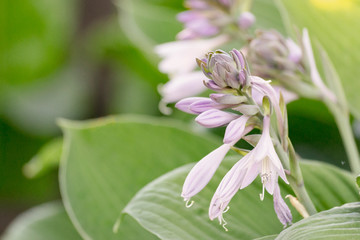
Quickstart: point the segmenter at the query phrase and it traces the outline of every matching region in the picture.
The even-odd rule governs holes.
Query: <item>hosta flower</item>
[[[287,183],[284,169],[276,152],[270,134],[270,116],[274,108],[281,144],[285,138],[284,131],[285,125],[280,107],[280,101],[278,95],[269,82],[257,77],[250,75],[245,58],[240,52],[234,49],[228,54],[220,50],[208,53],[206,59],[198,60],[198,64],[208,79],[205,84],[208,88],[217,91],[208,98],[202,97],[192,97],[183,99],[176,104],[177,108],[185,112],[197,115],[195,121],[208,129],[227,125],[222,145],[207,155],[196,164],[185,179],[181,196],[187,201],[186,206],[191,207],[190,199],[204,188],[212,178],[228,151],[232,148],[245,156],[238,162],[231,169],[224,177],[216,191],[210,205],[209,212],[210,219],[218,218],[220,223],[225,227],[226,223],[222,215],[227,210],[228,204],[237,191],[244,188],[254,181],[256,177],[260,175],[263,187],[260,197],[263,201],[265,191],[274,196],[274,207],[280,221],[285,225],[291,221],[291,214],[281,197],[278,182],[279,175]],[[255,148],[248,153],[235,148],[234,145],[242,138],[247,139],[251,136],[245,136],[255,127],[262,129],[262,134],[255,144]]]
[[[300,63],[302,57],[302,53],[301,49],[294,41],[290,39],[286,39],[278,32],[274,30],[268,31],[258,31],[255,38],[251,41],[247,49],[248,57],[249,62],[251,62],[252,70],[253,74],[260,77],[273,79],[279,80],[283,79],[277,79],[279,74],[297,74],[297,72],[302,70],[302,67]]]
[[[240,51],[233,49],[229,54],[221,50],[218,50],[214,52],[210,52],[207,54],[207,58],[202,60],[198,59],[197,61],[199,66],[203,72],[209,79],[205,84],[209,88],[216,91],[223,92],[227,92],[227,90],[232,89],[239,90],[239,89],[248,85],[248,81],[249,71],[244,57]]]
[[[274,196],[274,207],[279,219],[285,226],[292,221],[291,212],[281,197],[278,182],[278,175],[288,184],[284,170],[275,150],[270,135],[270,116],[265,116],[263,120],[263,130],[261,138],[255,148],[234,165],[231,169],[225,176],[219,185],[211,201],[209,211],[209,216],[211,220],[218,218],[221,225],[225,223],[223,216],[223,214],[232,198],[237,192],[240,189],[247,187],[259,174],[263,187],[262,192],[259,199],[263,200],[265,191]]]
[[[179,14],[178,13],[177,19],[184,24],[184,29],[177,36],[177,38],[182,40],[187,39],[204,38],[213,36],[226,32],[229,25],[236,25],[237,23],[240,30],[246,30],[252,26],[255,21],[255,16],[248,12],[240,13],[240,17],[238,12],[232,9],[240,7],[238,6],[246,2],[238,0],[187,0],[184,5],[190,9]]]
[[[242,136],[249,132],[251,128],[246,128],[246,123],[250,116],[243,115],[231,121],[232,122],[225,120],[224,122],[231,122],[226,129],[224,140],[224,144],[207,155],[196,164],[192,169],[186,178],[183,186],[183,190],[181,196],[187,201],[199,192],[206,186],[213,176],[219,165],[227,153],[234,144],[242,138]]]

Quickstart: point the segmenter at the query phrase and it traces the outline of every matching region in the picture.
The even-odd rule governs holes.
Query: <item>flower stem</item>
[[[359,174],[360,172],[360,159],[359,154],[353,133],[350,123],[349,114],[346,108],[342,108],[338,105],[337,105],[332,102],[325,101],[326,104],[328,108],[332,113],[340,133],[349,162],[351,170],[354,174]]]
[[[283,165],[286,169],[290,169],[290,174],[288,178],[289,183],[294,192],[297,197],[299,202],[304,206],[308,214],[311,215],[317,213],[316,209],[309,196],[306,190],[298,158],[296,154],[293,146],[289,138],[287,138],[288,144],[288,151],[290,151],[286,153],[279,141],[275,146],[276,151]]]
[[[290,173],[289,182],[296,195],[298,199],[303,205],[307,211],[309,215],[313,215],[313,214],[317,213],[316,209],[307,192],[305,186],[302,174],[300,167],[299,161],[292,144],[289,138],[288,137],[289,151],[290,169]]]

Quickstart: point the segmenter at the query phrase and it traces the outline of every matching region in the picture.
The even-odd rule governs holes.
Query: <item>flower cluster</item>
[[[307,30],[305,29],[302,35],[302,39],[299,39],[299,45],[289,38],[285,39],[280,33],[274,30],[264,31],[257,31],[255,36],[245,48],[246,50],[248,59],[251,64],[253,73],[258,76],[271,79],[279,82],[281,86],[292,92],[304,97],[319,99],[327,99],[333,102],[337,101],[334,95],[326,86],[322,80],[316,66],[309,37]]]
[[[227,32],[227,28],[235,27],[240,30],[246,30],[252,26],[255,21],[255,17],[249,12],[239,13],[237,10],[242,3],[243,5],[245,1],[235,0],[187,0],[184,5],[190,9],[177,15],[178,20],[184,24],[185,28],[177,36],[178,39],[183,40],[211,37],[221,33]]]
[[[178,41],[170,42],[158,45],[154,50],[162,59],[159,65],[160,71],[169,75],[170,81],[159,87],[159,92],[162,97],[160,104],[160,110],[164,113],[169,113],[170,109],[166,107],[168,103],[173,103],[185,97],[193,96],[202,93],[206,88],[202,83],[201,72],[196,70],[196,62],[193,60],[198,56],[217,48],[225,44],[234,38],[232,36],[236,28],[235,34],[243,39],[247,39],[248,31],[255,21],[255,17],[252,13],[245,11],[247,1],[239,0],[187,0],[184,5],[190,9],[181,13],[176,16],[180,22],[184,23],[185,28],[177,35]],[[183,89],[188,89],[191,84],[191,91],[180,91]]]
[[[280,221],[286,226],[292,219],[290,211],[281,196],[278,181],[279,176],[288,184],[284,169],[274,147],[273,137],[281,144],[284,134],[285,125],[278,95],[267,81],[255,76],[251,76],[244,56],[237,50],[233,50],[228,54],[220,50],[216,51],[208,53],[205,59],[197,59],[198,64],[207,78],[204,84],[210,89],[216,91],[209,98],[201,97],[192,97],[183,99],[176,104],[177,108],[185,112],[198,115],[195,120],[201,125],[208,128],[213,128],[227,125],[222,145],[210,153],[198,162],[189,173],[183,187],[182,196],[188,204],[190,199],[204,188],[211,179],[222,160],[230,149],[237,149],[233,146],[241,139],[254,139],[252,135],[248,135],[252,129],[257,128],[263,132],[261,136],[256,142],[255,147],[233,166],[220,183],[211,201],[209,212],[209,216],[211,220],[218,218],[220,223],[224,226],[226,225],[223,215],[230,201],[237,191],[246,187],[260,174],[263,188],[259,198],[263,199],[265,190],[274,197],[274,208]],[[271,113],[275,111],[276,126],[278,133],[271,137]]]

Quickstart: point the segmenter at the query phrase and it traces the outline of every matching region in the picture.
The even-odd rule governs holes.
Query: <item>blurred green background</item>
[[[4,230],[11,220],[21,212],[30,207],[59,197],[56,162],[46,165],[51,171],[38,172],[35,177],[30,170],[24,172],[24,165],[35,156],[53,159],[62,140],[54,140],[62,135],[56,124],[56,118],[87,119],[114,114],[133,113],[160,116],[158,108],[159,96],[157,92],[157,84],[167,82],[167,77],[159,72],[156,67],[159,60],[151,50],[155,44],[175,40],[175,34],[181,30],[181,25],[175,21],[175,14],[183,10],[182,1],[147,0],[122,0],[118,1],[84,0],[2,0],[0,4],[0,233]],[[290,135],[299,154],[306,158],[324,160],[348,170],[348,165],[338,132],[331,116],[321,103],[309,100],[301,99],[288,105]],[[169,117],[189,121],[192,117],[176,111]],[[47,151],[37,154],[49,140],[55,147]],[[223,129],[214,132],[221,136]]]

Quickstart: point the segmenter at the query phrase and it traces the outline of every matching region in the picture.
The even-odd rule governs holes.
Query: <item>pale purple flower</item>
[[[253,87],[254,88],[259,92],[265,96],[268,96],[271,102],[276,114],[278,126],[279,127],[280,135],[282,136],[284,132],[284,119],[283,119],[281,110],[279,104],[279,99],[277,94],[274,89],[270,84],[269,82],[264,80],[260,77],[252,76],[251,79],[251,83]]]
[[[210,98],[215,102],[220,103],[218,104],[236,105],[240,104],[247,101],[247,98],[243,96],[237,96],[229,94],[215,93],[214,94],[210,94]]]
[[[234,6],[233,1],[227,0],[212,1],[210,2],[205,0],[203,1],[186,1],[184,5],[191,9],[178,14],[177,19],[184,24],[184,30],[180,32],[176,37],[181,40],[189,39],[204,38],[214,36],[222,32],[223,28],[227,26],[232,20],[231,12],[230,9]]]
[[[299,97],[298,95],[293,92],[288,90],[285,88],[281,86],[273,86],[271,87],[275,90],[277,99],[280,99],[280,93],[281,93],[286,104],[298,99]],[[262,100],[264,96],[264,93],[259,91],[255,88],[252,88],[252,97],[257,104],[260,105],[262,104]]]
[[[274,209],[280,222],[285,226],[286,228],[287,224],[291,224],[292,220],[292,217],[291,212],[289,208],[281,196],[280,191],[280,189],[278,185],[276,185],[274,191],[273,195]]]
[[[255,179],[257,175],[260,175],[263,185],[263,191],[260,196],[262,200],[264,197],[264,192],[265,188],[270,194],[273,194],[275,186],[277,185],[277,181],[278,175],[288,184],[283,167],[279,158],[274,148],[270,135],[270,116],[265,116],[263,120],[263,130],[261,138],[256,146],[248,155],[250,155],[248,159],[245,163],[246,172],[240,188],[242,189],[248,186]]]
[[[318,88],[324,96],[334,102],[337,102],[337,99],[333,92],[330,91],[324,83],[320,76],[320,75],[317,69],[315,61],[311,44],[309,36],[307,29],[303,29],[303,39],[302,39],[307,59],[309,64],[310,70],[311,79],[312,81]]]
[[[242,115],[228,125],[224,138],[224,144],[207,155],[196,164],[192,169],[186,178],[183,186],[183,190],[181,195],[185,201],[189,201],[191,197],[192,197],[202,190],[208,183],[213,176],[216,170],[223,159],[232,146],[253,128],[246,127],[246,123],[250,116]]]
[[[220,223],[224,226],[226,222],[223,217],[223,214],[226,210],[229,203],[238,190],[244,188],[254,181],[257,176],[260,175],[263,186],[262,194],[261,192],[260,197],[263,201],[265,189],[269,194],[274,195],[274,207],[280,221],[284,224],[291,222],[291,214],[281,197],[278,182],[278,175],[288,184],[285,173],[279,158],[276,153],[270,135],[270,116],[265,116],[263,120],[263,131],[259,141],[255,148],[234,165],[221,181],[211,201],[209,211],[209,216],[211,220],[218,218]]]
[[[198,162],[191,170],[187,176],[184,183],[182,193],[181,195],[184,199],[184,201],[189,201],[191,197],[192,197],[202,190],[208,183],[213,176],[219,165],[229,150],[230,150],[231,146],[230,144],[223,144],[218,148],[214,150],[207,155]]]
[[[241,29],[246,30],[252,26],[255,22],[256,19],[254,15],[250,12],[243,12],[240,16],[238,20],[238,25],[240,28]]]
[[[209,212],[209,218],[212,220],[218,218],[219,222],[224,228],[226,230],[225,226],[226,222],[223,217],[223,213],[227,211],[229,203],[233,197],[239,190],[244,177],[245,171],[244,164],[247,160],[249,158],[249,154],[247,154],[230,169],[224,177],[220,183],[210,203]]]
[[[236,119],[240,116],[239,115],[232,113],[223,111],[216,109],[210,109],[200,114],[195,120],[196,122],[205,127],[209,128],[213,128],[223,126]]]
[[[219,33],[219,29],[218,27],[213,25],[205,18],[198,18],[196,19],[192,19],[192,20],[185,23],[186,28],[177,34],[177,39],[182,40],[188,40],[197,38],[210,37],[215,35]]]
[[[220,104],[214,101],[210,98],[202,97],[189,97],[191,98],[187,98],[183,99],[176,103],[175,107],[184,112],[197,115],[211,109],[222,109],[230,107],[232,105]]]
[[[199,60],[197,61],[199,66],[203,72],[210,80],[205,83],[208,88],[217,91],[226,90],[228,87],[239,90],[238,89],[247,85],[248,77],[249,74],[246,62],[243,55],[239,50],[233,49],[229,54],[221,50],[217,50],[213,52],[210,52],[206,55],[207,59]]]

